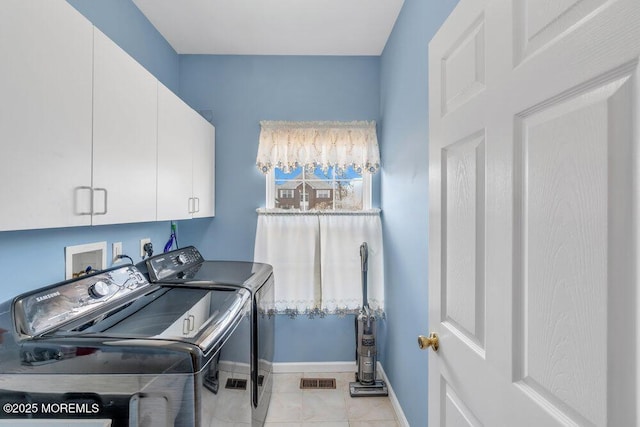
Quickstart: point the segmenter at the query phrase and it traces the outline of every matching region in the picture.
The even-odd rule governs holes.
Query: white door
[[[462,0],[429,46],[430,188],[429,245],[430,329],[440,335],[439,352],[429,351],[429,426],[543,427],[564,426],[640,426],[639,336],[640,324],[637,272],[639,232],[639,114],[640,0]]]

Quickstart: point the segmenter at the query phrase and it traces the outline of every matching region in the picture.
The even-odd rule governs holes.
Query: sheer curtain
[[[257,226],[254,257],[254,261],[267,263],[273,266],[276,284],[274,288],[275,308],[278,313],[285,313],[294,314],[312,311],[321,305],[320,241],[318,217],[309,215],[302,215],[294,218],[283,215],[259,215]]]
[[[278,313],[288,314],[292,317],[299,314],[315,315],[355,313],[362,305],[360,245],[366,241],[369,249],[368,266],[368,295],[371,308],[381,313],[384,311],[384,285],[382,230],[378,211],[366,214],[290,214],[259,211],[254,257],[257,262],[269,263],[274,267],[276,309]]]
[[[322,299],[322,308],[328,312],[355,311],[362,306],[362,300],[360,246],[363,242],[367,242],[368,250],[368,298],[371,309],[383,311],[384,307],[383,268],[383,252],[381,223],[379,215],[320,215],[319,219],[320,227],[320,259]]]

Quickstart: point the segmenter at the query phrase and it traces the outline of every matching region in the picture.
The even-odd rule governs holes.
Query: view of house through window
[[[363,176],[351,167],[341,170],[331,167],[325,169],[318,167],[312,170],[307,170],[301,166],[286,173],[281,168],[274,168],[274,181],[275,189],[273,193],[275,197],[274,208],[306,211],[311,210],[363,210]]]

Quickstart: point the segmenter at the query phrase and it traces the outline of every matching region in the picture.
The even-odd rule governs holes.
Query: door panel
[[[461,32],[460,38],[449,47],[448,51],[441,60],[442,68],[442,116],[454,110],[465,103],[484,88],[485,82],[484,72],[485,68],[484,41],[484,16],[479,16],[466,30]]]
[[[482,425],[470,410],[461,400],[454,391],[449,384],[442,380],[441,385],[441,394],[443,401],[441,404],[443,414],[444,414],[442,426],[445,427],[482,427]]]
[[[443,183],[442,205],[445,210],[443,232],[443,252],[442,305],[443,321],[449,323],[451,328],[456,329],[476,346],[480,348],[484,347],[484,181],[484,133],[480,132],[448,146],[443,149],[442,177]]]
[[[606,425],[607,347],[592,345],[607,336],[607,314],[602,305],[608,298],[608,233],[609,211],[619,209],[616,204],[607,205],[608,195],[621,187],[609,184],[608,171],[620,167],[610,159],[609,153],[629,145],[631,134],[611,136],[610,127],[629,130],[631,107],[630,103],[632,86],[627,75],[609,82],[585,89],[570,99],[545,105],[541,109],[518,117],[516,129],[521,156],[515,170],[521,186],[522,204],[515,212],[521,238],[516,251],[517,270],[514,317],[518,317],[518,327],[514,332],[515,352],[514,365],[516,381],[522,381],[525,390],[539,396],[581,424]],[[625,158],[618,153],[610,153],[617,159]]]
[[[557,38],[571,31],[571,27],[576,25],[605,4],[608,0],[558,0],[546,2],[545,6],[541,8],[539,0],[514,1],[514,37],[516,41],[515,57],[519,62],[539,50],[550,44]]]

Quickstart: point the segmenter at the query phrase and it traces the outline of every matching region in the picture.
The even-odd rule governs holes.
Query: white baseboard
[[[396,413],[396,416],[401,427],[410,427],[405,415],[395,393],[387,376],[380,362],[378,360],[377,365],[377,370],[378,374],[377,376],[384,380],[387,386],[390,400],[394,409]]]
[[[273,373],[289,373],[320,372],[324,373],[355,372],[357,368],[356,361],[350,361],[346,362],[289,362],[273,363]],[[380,362],[377,362],[377,369],[378,377],[384,380],[387,386],[390,400],[394,409],[396,416],[401,427],[410,427],[405,415],[386,374]]]
[[[282,362],[273,364],[273,373],[286,373],[323,372],[356,372],[356,365],[355,361],[346,361],[344,362]]]
[[[246,375],[250,375],[250,371],[251,371],[249,363],[242,363],[223,360],[218,361],[218,368],[222,371]]]

